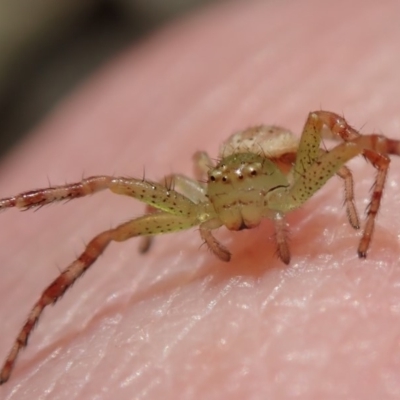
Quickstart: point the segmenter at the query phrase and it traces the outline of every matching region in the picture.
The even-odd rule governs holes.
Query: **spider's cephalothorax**
[[[232,254],[213,236],[212,231],[222,226],[234,231],[257,226],[263,218],[270,218],[275,226],[278,255],[283,262],[288,264],[291,258],[286,236],[285,215],[303,204],[335,174],[343,179],[347,212],[350,224],[358,230],[360,224],[354,203],[352,174],[346,166],[346,162],[361,154],[378,170],[358,251],[359,257],[365,257],[369,247],[390,161],[389,154],[400,155],[400,142],[377,134],[362,135],[354,129],[339,115],[326,111],[315,111],[308,115],[300,140],[285,129],[274,126],[260,126],[244,130],[233,135],[223,144],[219,156],[220,160],[216,166],[205,152],[195,153],[196,180],[177,174],[167,176],[163,184],[140,179],[106,176],[94,176],[76,183],[25,192],[15,196],[0,199],[0,209],[15,207],[23,209],[39,207],[53,202],[81,197],[106,189],[115,193],[133,197],[147,204],[147,213],[97,235],[87,245],[82,254],[65,269],[44,291],[34,306],[16,339],[0,373],[0,385],[8,380],[20,350],[25,346],[32,331],[45,307],[57,301],[94,262],[112,241],[121,242],[133,237],[143,237],[139,248],[143,252],[149,249],[152,236],[198,226],[201,237],[216,256],[223,261],[229,261]],[[341,142],[328,151],[320,143],[326,134]]]
[[[261,155],[253,153],[236,153],[228,156],[220,161],[216,167],[209,170],[208,175],[208,179],[207,196],[220,220],[229,230],[237,230],[257,227],[264,217],[274,218],[276,213],[268,207],[267,198],[268,193],[272,192],[277,189],[290,186],[288,180],[284,173],[280,171],[276,164],[269,159]]]

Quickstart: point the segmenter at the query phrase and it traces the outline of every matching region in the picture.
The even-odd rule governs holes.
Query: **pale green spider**
[[[262,126],[248,129],[233,135],[223,144],[217,166],[206,153],[200,152],[195,155],[198,181],[176,174],[166,177],[166,185],[141,179],[105,176],[94,176],[76,183],[25,192],[18,195],[0,200],[0,209],[15,207],[25,209],[39,207],[57,201],[82,197],[106,189],[118,194],[131,196],[147,204],[149,213],[99,234],[90,241],[81,255],[73,262],[46,288],[33,308],[15,341],[0,373],[0,385],[8,380],[20,350],[25,346],[34,327],[46,306],[57,301],[64,293],[96,260],[111,241],[124,241],[132,237],[141,236],[147,237],[141,244],[141,250],[145,252],[149,248],[151,236],[199,226],[200,235],[213,253],[222,261],[229,261],[232,255],[212,234],[213,230],[223,226],[231,230],[238,230],[257,227],[264,217],[274,221],[279,258],[287,265],[290,261],[290,253],[286,237],[285,215],[301,206],[335,174],[344,180],[347,212],[350,223],[355,229],[359,229],[359,221],[353,198],[353,182],[351,173],[345,165],[349,160],[361,154],[370,161],[378,171],[367,213],[366,223],[358,249],[358,256],[365,257],[369,247],[390,161],[388,154],[400,155],[400,142],[378,134],[362,135],[354,129],[339,115],[325,111],[316,111],[309,114],[299,142],[288,130],[272,126]],[[321,147],[322,138],[326,135],[343,141],[329,151]],[[206,175],[208,183],[199,183]]]

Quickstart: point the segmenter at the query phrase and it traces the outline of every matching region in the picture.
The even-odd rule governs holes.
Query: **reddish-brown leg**
[[[186,229],[198,224],[197,219],[184,216],[178,216],[162,212],[157,212],[130,221],[115,228],[102,232],[90,241],[81,255],[62,272],[44,291],[32,309],[26,321],[17,337],[7,358],[0,372],[0,384],[5,383],[9,378],[16,361],[18,355],[22,348],[26,346],[29,338],[43,311],[47,306],[56,302],[73,284],[97,259],[103,252],[111,241],[122,242],[132,237],[150,234],[165,233]]]
[[[84,179],[80,182],[58,186],[24,192],[11,197],[0,199],[0,210],[12,207],[23,209],[28,209],[37,207],[41,207],[47,204],[54,202],[79,198],[109,188],[113,178],[108,176],[95,176]]]
[[[148,181],[131,178],[104,176],[94,176],[75,183],[24,192],[15,196],[6,198],[0,199],[0,210],[12,207],[23,209],[28,209],[43,206],[55,202],[74,199],[93,194],[102,190],[108,189],[116,194],[129,196],[137,199],[156,208],[179,215],[186,215],[191,213],[194,203],[190,199],[179,193],[161,184]]]
[[[5,362],[0,373],[0,385],[8,380],[15,363],[17,357],[21,349],[27,345],[28,339],[32,331],[44,309],[48,305],[56,302],[75,281],[88,269],[104,250],[112,239],[112,231],[107,231],[100,234],[90,241],[85,250],[79,257],[46,288],[37,302],[32,309],[25,323],[17,337]]]
[[[376,216],[379,210],[389,164],[390,163],[389,154],[400,155],[400,141],[377,135],[375,137],[376,143],[372,144],[377,150],[375,151],[366,149],[362,153],[372,164],[377,170],[377,175],[373,187],[371,199],[367,209],[367,215],[365,228],[358,249],[358,253],[360,257],[365,257],[370,244],[375,222]],[[339,137],[345,141],[353,141],[363,135],[350,126],[344,118],[334,113],[326,111],[316,111],[312,113],[318,116],[318,117],[334,136]]]
[[[285,219],[283,215],[278,215],[274,220],[275,233],[275,237],[277,245],[279,258],[286,264],[290,263],[291,256],[290,251],[287,240],[287,225]]]
[[[358,213],[354,201],[354,190],[353,179],[351,171],[344,165],[336,174],[344,181],[345,191],[345,200],[346,210],[349,221],[351,225],[354,229],[359,229],[360,227]]]

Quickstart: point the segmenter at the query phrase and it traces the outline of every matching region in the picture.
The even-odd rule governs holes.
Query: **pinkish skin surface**
[[[359,234],[351,229],[346,219],[341,182],[336,178],[290,218],[292,262],[287,268],[275,256],[271,224],[266,221],[259,229],[231,234],[221,229],[218,236],[233,252],[230,264],[220,262],[202,246],[197,230],[158,238],[150,255],[140,256],[136,250],[138,241],[112,245],[106,253],[54,308],[47,310],[7,384],[0,388],[1,399],[216,399],[393,399],[400,398],[400,284],[399,241],[400,159],[394,159],[368,260],[360,261],[356,254]],[[204,149],[216,156],[220,144],[233,131],[256,123],[280,124],[300,133],[308,111],[321,108],[345,114],[350,123],[366,132],[375,130],[400,139],[399,2],[352,1],[330,3],[310,0],[299,2],[237,2],[214,8],[163,30],[112,62],[63,103],[0,167],[1,196],[53,183],[78,180],[83,176],[105,173],[141,176],[145,165],[147,177],[156,179],[171,171],[191,173],[191,157],[194,150]],[[144,207],[134,200],[106,193],[26,214],[11,209],[0,216],[1,323],[0,359],[5,357],[30,308],[44,288],[83,248],[83,243],[102,230],[141,213]],[[357,205],[362,216],[374,171],[362,158],[351,164],[356,177]]]

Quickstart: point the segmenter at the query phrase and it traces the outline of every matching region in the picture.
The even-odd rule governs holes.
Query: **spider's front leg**
[[[117,194],[133,197],[156,208],[167,212],[176,213],[183,215],[190,212],[194,203],[185,196],[162,184],[149,181],[131,178],[104,176],[93,176],[74,183],[28,191],[11,197],[0,199],[0,210],[13,207],[24,209],[39,208],[50,203],[79,198],[107,189]]]
[[[295,183],[289,188],[280,188],[268,194],[268,203],[271,208],[282,212],[286,212],[298,208],[318,190],[335,174],[345,172],[345,164],[353,158],[361,154],[368,158],[378,171],[370,204],[368,208],[367,220],[358,249],[359,257],[365,257],[370,244],[376,215],[379,209],[383,190],[390,160],[388,154],[400,155],[400,142],[377,134],[362,135],[349,126],[344,119],[332,113],[323,111],[310,113],[306,122],[301,139],[293,173]],[[338,135],[345,141],[329,151],[320,152],[320,146],[323,135],[323,129],[326,125],[333,133]]]
[[[109,188],[113,178],[106,176],[94,176],[82,180],[82,181],[70,184],[45,188],[23,192],[15,196],[0,199],[0,210],[13,207],[21,209],[39,208],[50,203],[78,198]]]
[[[22,348],[26,346],[29,338],[43,311],[47,306],[56,302],[73,284],[97,259],[104,251],[111,241],[121,242],[133,237],[147,235],[152,235],[183,230],[199,224],[198,219],[196,215],[176,215],[159,211],[127,222],[115,228],[103,232],[92,239],[88,244],[82,254],[63,271],[44,291],[32,309],[25,323],[20,331],[4,364],[0,372],[0,384],[5,383],[9,378],[16,361],[18,355]]]
[[[200,224],[205,220],[213,217],[212,209],[206,205],[197,205],[181,194],[164,186],[159,184],[141,180],[103,176],[98,176],[85,179],[77,183],[25,192],[13,197],[5,198],[0,200],[0,208],[14,207],[25,208],[39,207],[52,202],[80,197],[105,189],[109,189],[115,193],[134,197],[161,210],[151,214],[133,220],[99,234],[89,242],[82,254],[61,273],[45,290],[31,311],[26,322],[22,328],[0,372],[0,385],[8,380],[20,350],[27,344],[30,334],[45,308],[50,304],[55,303],[72,285],[99,257],[111,241],[124,241],[132,237],[160,234],[187,229]]]

